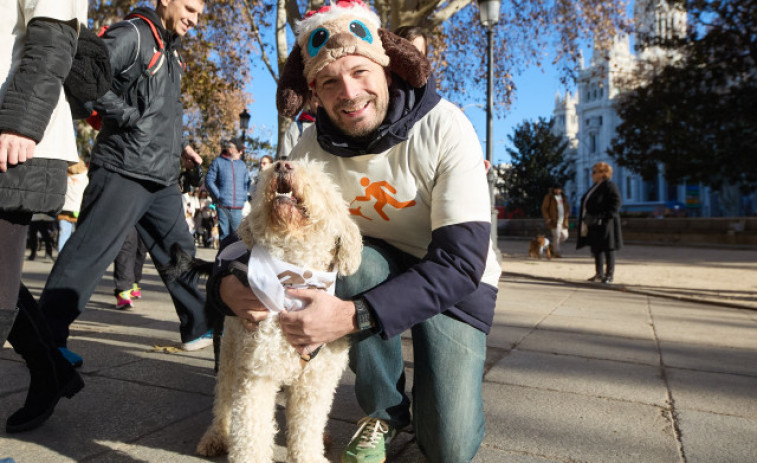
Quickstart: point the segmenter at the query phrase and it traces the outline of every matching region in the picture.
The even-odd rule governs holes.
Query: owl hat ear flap
[[[415,88],[420,88],[426,85],[429,76],[431,72],[431,67],[427,58],[410,42],[383,28],[379,28],[378,31],[386,54],[390,60],[389,69],[394,73],[407,82],[411,86]]]
[[[304,65],[300,45],[296,43],[286,61],[277,89],[277,95],[276,100],[278,112],[283,116],[291,118],[298,114],[303,107],[309,96],[310,90],[304,76]]]

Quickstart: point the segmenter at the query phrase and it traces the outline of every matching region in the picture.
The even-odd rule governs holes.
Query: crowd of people
[[[461,110],[438,94],[428,58],[428,36],[418,27],[403,27],[392,33],[382,28],[378,16],[359,0],[341,1],[308,14],[298,27],[297,41],[279,81],[277,104],[279,114],[294,120],[277,158],[319,161],[338,184],[346,203],[376,203],[349,209],[365,240],[359,272],[338,281],[335,296],[307,289],[290,293],[306,302],[304,310],[280,314],[280,323],[289,341],[301,355],[343,336],[351,337],[350,368],[356,373],[355,392],[365,415],[342,457],[342,462],[385,461],[386,447],[398,430],[412,425],[421,451],[430,462],[471,462],[485,436],[482,385],[487,335],[492,327],[500,268],[490,237],[491,211],[484,159],[476,132]],[[245,164],[243,139],[226,138],[203,179],[202,159],[182,136],[181,76],[185,68],[181,54],[181,38],[198,23],[205,0],[157,0],[154,8],[138,7],[95,39],[88,35],[92,53],[77,54],[77,43],[86,38],[86,0],[18,0],[20,7],[3,19],[8,42],[0,63],[4,83],[0,95],[0,338],[7,338],[26,363],[32,376],[25,404],[6,421],[7,433],[36,429],[50,417],[61,397],[72,398],[85,384],[76,369],[85,359],[68,349],[69,328],[84,309],[104,271],[114,262],[116,307],[127,310],[141,295],[141,272],[147,253],[161,273],[170,266],[175,245],[194,257],[196,246],[213,247],[223,240],[233,241],[256,179]],[[581,201],[579,246],[590,245],[597,260],[597,279],[612,281],[614,266],[613,252],[623,244],[612,219],[617,209],[609,166],[595,166],[596,184]],[[188,272],[176,278],[162,278],[177,311],[182,348],[191,351],[211,345],[212,335],[206,313],[206,294]],[[244,317],[252,331],[269,313],[221,254],[207,288],[209,306],[228,316]],[[21,282],[26,237],[57,225],[58,254],[38,301]],[[79,160],[71,127],[73,106],[96,111],[100,130],[87,167]],[[557,187],[544,199],[545,220],[557,246],[562,242],[569,212]],[[412,397],[406,394],[401,332],[412,330],[415,374]],[[267,168],[275,161],[267,155],[259,160],[259,169]],[[100,69],[95,78],[80,75]],[[43,213],[49,225],[37,225]],[[44,251],[52,256],[52,242]]]

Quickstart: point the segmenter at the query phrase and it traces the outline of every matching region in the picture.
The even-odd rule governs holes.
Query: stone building
[[[591,185],[590,168],[597,162],[604,161],[614,167],[613,179],[619,187],[623,198],[623,211],[629,213],[640,213],[653,216],[672,211],[685,212],[689,216],[710,216],[716,213],[717,204],[713,205],[713,196],[707,187],[697,184],[669,184],[664,178],[661,167],[657,177],[651,180],[645,180],[639,175],[619,165],[606,153],[621,121],[614,108],[615,99],[624,90],[620,87],[640,64],[654,65],[676,59],[675,53],[667,52],[657,46],[639,47],[632,48],[631,39],[627,34],[615,38],[609,50],[603,50],[595,46],[587,66],[581,56],[576,91],[555,95],[554,130],[567,138],[569,142],[569,154],[575,161],[575,181],[565,187],[576,211],[581,196]],[[634,7],[635,43],[643,43],[642,38],[668,38],[685,35],[686,30],[686,12],[678,7],[669,5],[665,0],[636,0]]]

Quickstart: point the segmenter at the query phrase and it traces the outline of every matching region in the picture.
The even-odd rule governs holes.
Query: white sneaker
[[[213,344],[213,334],[212,329],[201,336],[191,341],[186,342],[181,344],[181,349],[185,351],[195,351],[203,349]]]

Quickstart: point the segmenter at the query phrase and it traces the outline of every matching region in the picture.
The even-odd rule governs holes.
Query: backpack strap
[[[165,48],[164,42],[154,23],[144,15],[133,13],[125,17],[126,20],[138,18],[144,20],[149,27],[155,40],[157,46],[153,55],[149,62],[145,72],[148,75],[154,75],[161,67],[165,58],[164,54]]]

